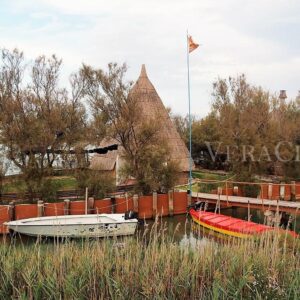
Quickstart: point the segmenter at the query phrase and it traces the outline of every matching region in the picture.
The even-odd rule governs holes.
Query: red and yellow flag
[[[195,43],[192,38],[191,36],[188,36],[189,49],[189,53],[190,53],[199,47],[199,44]]]

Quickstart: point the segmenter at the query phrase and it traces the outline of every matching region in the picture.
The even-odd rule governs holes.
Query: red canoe
[[[190,214],[194,222],[195,222],[204,227],[226,235],[242,238],[244,238],[262,233],[274,229],[273,227],[239,219],[224,215],[210,212],[202,211],[196,211],[195,209],[191,209]],[[297,237],[296,233],[292,231],[288,231],[292,236]]]

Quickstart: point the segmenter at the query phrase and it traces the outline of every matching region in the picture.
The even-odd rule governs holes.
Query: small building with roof
[[[160,119],[161,127],[159,134],[168,145],[170,152],[170,160],[176,162],[179,170],[178,179],[178,184],[187,183],[188,179],[189,163],[189,152],[185,144],[181,138],[166,109],[156,90],[147,75],[145,65],[142,65],[140,76],[132,88],[130,92],[135,98],[140,105],[140,112],[142,116],[141,120],[151,120],[155,117]],[[92,157],[90,167],[92,169],[108,172],[114,176],[115,176],[117,185],[121,185],[125,184],[121,180],[119,174],[122,167],[122,147],[120,147],[115,151],[111,151],[106,154],[96,154]],[[106,138],[101,142],[100,147],[104,147],[117,141]]]

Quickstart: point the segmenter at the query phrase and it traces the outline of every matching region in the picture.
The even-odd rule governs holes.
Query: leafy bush
[[[78,169],[75,173],[75,177],[77,181],[77,184],[80,189],[85,189],[87,186],[89,190],[89,193],[95,197],[101,198],[105,197],[108,193],[115,191],[115,180],[112,175],[102,171],[98,171],[87,169]]]

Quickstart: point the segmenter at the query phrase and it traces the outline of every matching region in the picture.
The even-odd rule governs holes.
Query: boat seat
[[[230,218],[230,219],[222,221],[223,222],[218,223],[218,226],[222,228],[223,229],[231,230],[231,226],[243,222],[242,220],[239,220],[235,218]]]
[[[226,220],[230,219],[230,217],[224,216],[217,216],[219,217],[208,219],[210,220],[204,220],[210,225],[219,225],[217,224]]]

